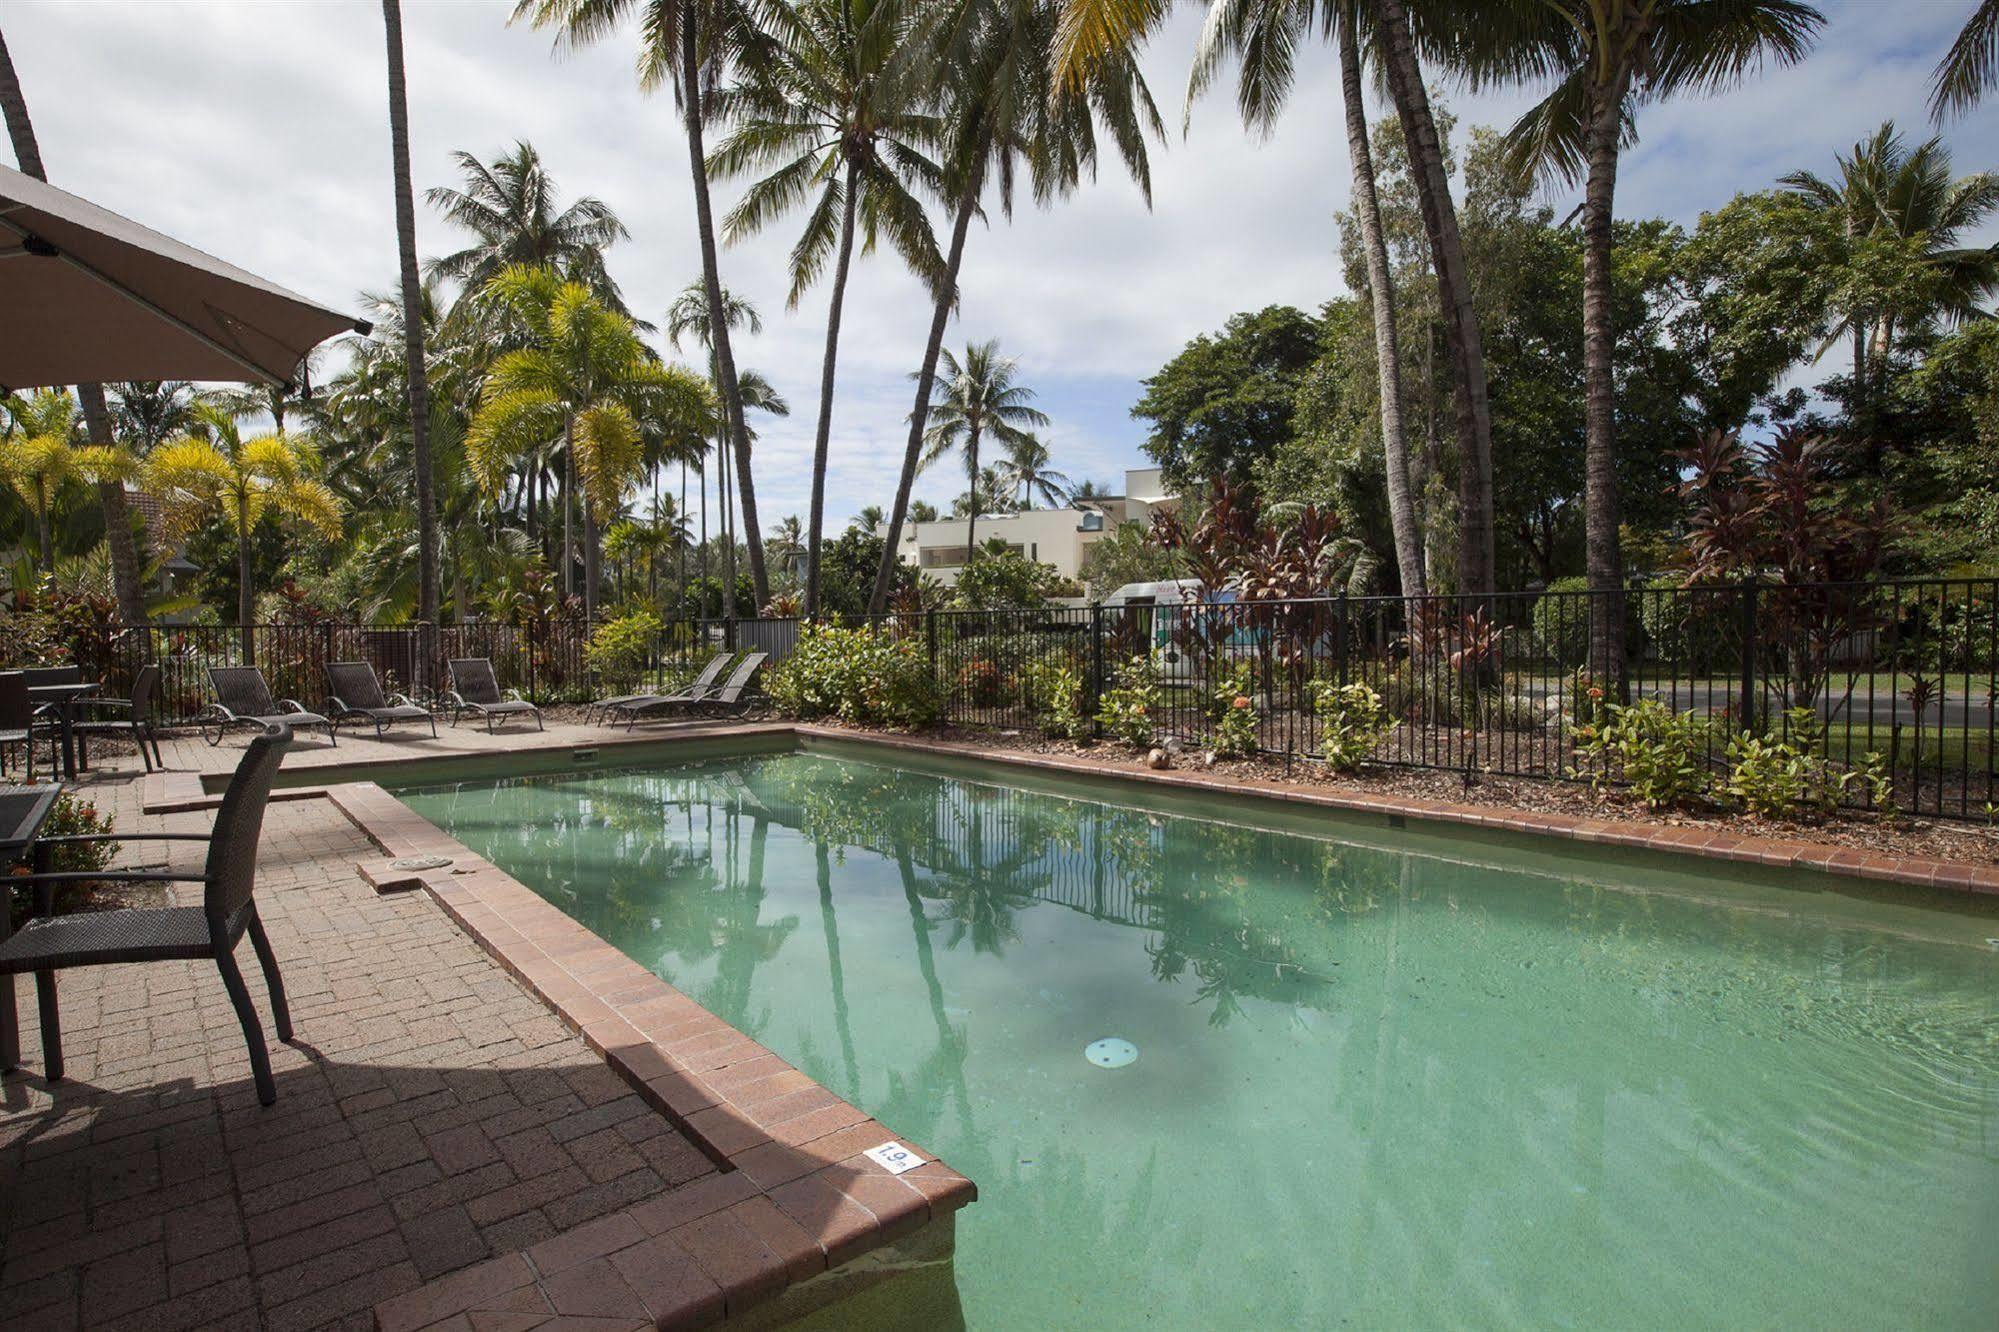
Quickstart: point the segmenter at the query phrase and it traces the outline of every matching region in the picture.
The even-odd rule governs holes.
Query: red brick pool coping
[[[369,782],[328,785],[323,794],[391,857],[442,856],[453,864],[414,876],[451,917],[717,1163],[718,1174],[558,1235],[524,1251],[461,1270],[376,1306],[376,1325],[385,1332],[520,1322],[486,1314],[614,1319],[627,1326],[693,1327],[740,1314],[801,1283],[945,1218],[977,1197],[973,1182],[934,1159],[898,1177],[862,1154],[898,1136],[702,1007]]]

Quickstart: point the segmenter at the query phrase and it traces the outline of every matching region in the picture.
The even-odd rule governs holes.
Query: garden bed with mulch
[[[1474,774],[1469,786],[1458,772],[1379,765],[1343,775],[1307,759],[1216,759],[1210,764],[1201,753],[1184,750],[1168,755],[1174,768],[1239,779],[1246,785],[1313,790],[1346,797],[1415,798],[1509,810],[1587,818],[1613,818],[1656,827],[1696,827],[1742,837],[1775,838],[1854,848],[1880,855],[1916,857],[1990,867],[1999,866],[1999,828],[1984,824],[1904,816],[1893,820],[1862,812],[1848,812],[1820,820],[1763,819],[1723,808],[1653,812],[1615,790],[1595,791],[1587,783]],[[1147,751],[1110,741],[1085,742],[1051,739],[1032,732],[956,726],[922,732],[922,738],[1044,755],[1085,759],[1108,770],[1146,771]]]

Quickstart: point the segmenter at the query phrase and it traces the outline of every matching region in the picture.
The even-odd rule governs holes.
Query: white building
[[[1078,579],[1084,550],[1126,521],[1149,525],[1153,511],[1178,507],[1178,498],[1165,493],[1160,468],[1127,469],[1123,495],[1088,499],[1072,507],[979,515],[974,533],[981,548],[997,538],[1029,559],[1052,565],[1063,578]],[[962,517],[924,523],[905,523],[898,558],[944,584],[953,583],[968,557],[970,521]],[[886,523],[877,531],[886,536]]]

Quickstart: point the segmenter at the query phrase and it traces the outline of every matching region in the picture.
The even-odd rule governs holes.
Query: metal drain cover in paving
[[[426,871],[444,868],[453,864],[451,859],[435,855],[398,858],[389,862],[389,868],[398,872]]]
[[[1108,1069],[1122,1068],[1134,1062],[1138,1056],[1138,1049],[1133,1043],[1122,1038],[1108,1037],[1090,1043],[1085,1050],[1086,1059],[1095,1066]]]

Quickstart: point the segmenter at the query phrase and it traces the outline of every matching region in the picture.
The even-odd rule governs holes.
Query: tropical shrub
[[[1155,739],[1160,690],[1155,664],[1149,656],[1136,655],[1118,669],[1114,686],[1104,691],[1100,701],[1097,719],[1105,733],[1128,744],[1140,747],[1149,746]]]
[[[975,707],[991,708],[1001,705],[1006,694],[1005,679],[999,667],[985,657],[972,657],[961,666],[957,674],[957,697]]]
[[[830,716],[849,722],[905,727],[933,725],[943,714],[942,698],[920,643],[871,627],[848,629],[819,625],[804,626],[794,651],[768,674],[766,689],[775,706],[788,715],[806,719]]]
[[[112,816],[100,812],[93,802],[66,792],[58,796],[42,828],[41,835],[46,838],[109,835],[115,830]],[[107,870],[120,850],[117,841],[54,847],[48,867],[56,873],[95,873]],[[57,914],[79,908],[96,886],[87,881],[57,885],[53,907]],[[22,890],[9,893],[15,926],[21,924],[33,910],[33,895]]]
[[[1591,761],[1593,781],[1621,777],[1648,808],[1657,809],[1695,804],[1707,795],[1712,784],[1707,761],[1711,727],[1705,715],[1676,712],[1654,699],[1644,699],[1633,705],[1608,704],[1605,722],[1577,727],[1578,751]]]
[[[1768,818],[1802,815],[1825,816],[1837,810],[1850,789],[1861,789],[1874,809],[1891,817],[1896,813],[1891,775],[1882,755],[1870,751],[1855,768],[1842,768],[1820,753],[1823,725],[1814,710],[1794,707],[1786,715],[1785,733],[1741,734],[1731,740],[1727,753],[1730,769],[1723,788],[1750,813]]]
[[[996,551],[982,551],[961,570],[953,588],[953,605],[970,609],[1023,608],[1040,606],[1051,596],[1070,594],[1075,586],[1061,578],[1053,566],[1028,559],[1024,554],[1003,549]]]
[[[593,631],[586,648],[586,663],[604,687],[613,692],[625,692],[637,686],[644,673],[650,657],[665,628],[657,614],[644,610],[606,621]]]
[[[1045,660],[1030,664],[1021,675],[1027,701],[1042,732],[1053,738],[1085,739],[1089,732],[1089,722],[1082,710],[1083,680],[1080,672],[1070,664]]]
[[[1326,764],[1336,771],[1349,772],[1358,769],[1395,726],[1395,719],[1381,695],[1364,683],[1337,684],[1322,682],[1316,693],[1314,708],[1321,725],[1321,748]]]
[[[1584,661],[1588,651],[1588,598],[1576,594],[1587,592],[1589,586],[1587,577],[1573,576],[1554,580],[1536,601],[1531,614],[1531,627],[1535,652],[1563,665]]]
[[[1230,667],[1213,695],[1212,722],[1214,726],[1213,748],[1217,755],[1230,757],[1252,755],[1260,748],[1259,715],[1255,700],[1256,688],[1253,668],[1248,661],[1238,661]]]

